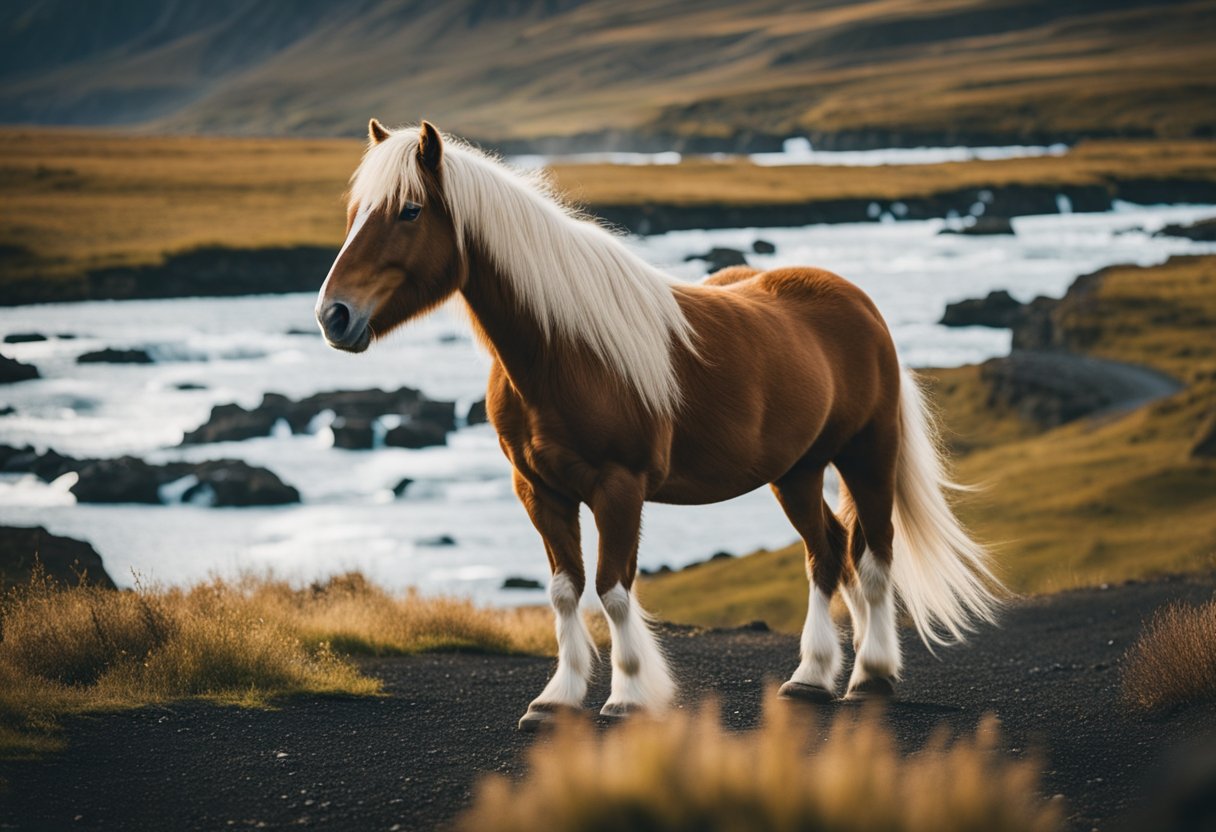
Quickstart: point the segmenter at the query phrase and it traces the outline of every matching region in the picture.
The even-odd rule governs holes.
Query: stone
[[[544,583],[533,579],[512,576],[504,580],[501,588],[505,590],[540,590],[544,589]]]
[[[948,304],[939,324],[950,327],[981,326],[1000,328],[1012,328],[1021,322],[1024,305],[1015,299],[1006,290],[995,290],[982,299],[968,299]]]
[[[753,242],[752,251],[758,254],[772,254],[776,252],[776,246],[771,242],[762,239],[758,239]]]
[[[143,364],[153,364],[152,356],[144,349],[119,349],[107,348],[102,350],[84,353],[77,358],[77,364],[98,363]]]
[[[28,583],[36,563],[40,564],[44,573],[58,584],[78,587],[82,582],[92,586],[113,590],[116,586],[106,571],[100,556],[90,544],[84,541],[52,534],[42,527],[0,527],[0,588]]]
[[[40,377],[37,368],[0,354],[0,384],[4,384],[36,379]]]

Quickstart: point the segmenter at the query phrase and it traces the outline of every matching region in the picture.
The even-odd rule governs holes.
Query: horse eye
[[[404,221],[414,221],[419,215],[422,209],[422,205],[412,202],[406,202],[399,215],[399,220]]]

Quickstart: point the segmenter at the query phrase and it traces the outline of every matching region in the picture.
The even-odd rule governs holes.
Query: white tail
[[[894,508],[894,550],[891,575],[903,606],[912,619],[923,641],[929,646],[961,641],[978,621],[994,622],[1002,586],[991,570],[987,549],[972,539],[955,516],[946,498],[946,490],[966,490],[949,480],[943,466],[936,428],[917,379],[910,371],[904,369],[900,395],[901,441],[897,460]]]

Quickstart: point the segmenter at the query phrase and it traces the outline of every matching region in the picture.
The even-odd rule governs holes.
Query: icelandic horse
[[[891,696],[901,669],[895,595],[927,644],[957,641],[979,621],[993,621],[999,588],[984,549],[970,538],[953,514],[944,493],[949,489],[930,416],[916,380],[899,364],[891,336],[876,306],[857,286],[816,268],[724,269],[698,285],[676,281],[632,253],[614,233],[562,206],[539,177],[518,171],[427,124],[390,131],[373,118],[366,152],[350,183],[346,238],[320,291],[314,311],[329,345],[352,353],[460,293],[478,337],[493,358],[487,393],[487,413],[513,469],[514,489],[540,535],[549,559],[558,646],[557,671],[520,720],[521,729],[535,729],[560,710],[581,708],[597,651],[579,611],[585,580],[579,525],[579,504],[588,504],[600,535],[595,590],[607,616],[612,642],[611,694],[600,713],[611,716],[666,708],[677,691],[667,662],[634,592],[643,503],[706,504],[731,499],[768,483],[805,545],[810,591],[799,664],[781,694],[820,702],[834,698],[843,655],[828,602],[839,587],[852,619],[856,656],[846,690],[849,698]],[[823,499],[824,472],[831,463],[843,481],[838,512]]]

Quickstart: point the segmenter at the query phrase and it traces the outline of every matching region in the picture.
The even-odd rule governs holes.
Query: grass
[[[36,130],[0,128],[0,292],[12,281],[80,281],[88,271],[104,267],[158,264],[168,255],[207,245],[252,248],[305,245],[339,246],[344,228],[343,190],[361,155],[363,143],[356,140],[261,139],[135,136],[74,130]],[[815,167],[763,168],[740,162],[719,163],[692,161],[680,165],[622,169],[605,166],[559,166],[555,171],[558,187],[589,207],[640,202],[700,203],[794,203],[857,196],[885,199],[971,186],[1007,183],[1093,184],[1120,177],[1163,177],[1216,180],[1216,142],[1087,142],[1065,157],[871,169]]]
[[[37,574],[30,583],[10,590],[0,602],[0,753],[34,752],[54,744],[53,728],[64,714],[122,708],[190,698],[260,706],[279,696],[305,694],[375,695],[380,683],[362,674],[348,657],[459,649],[506,653],[555,654],[552,614],[545,608],[492,610],[461,600],[390,595],[356,574],[346,574],[301,590],[271,579],[215,580],[186,589],[139,588],[125,593],[91,587],[62,587]],[[607,631],[599,619],[589,622],[602,641]]]
[[[1102,185],[1118,179],[1182,179],[1194,181],[1216,181],[1216,143],[1200,141],[1086,141],[1064,155],[990,161],[870,167],[825,166],[820,165],[765,167],[741,160],[721,161],[691,159],[680,164],[621,169],[612,165],[555,165],[552,169],[560,186],[577,200],[590,206],[656,203],[679,205],[793,204],[851,198],[891,200],[932,194],[955,189],[1023,184],[1053,186]]]
[[[1039,763],[1034,759],[1013,760],[999,757],[997,721],[990,717],[983,720],[975,737],[951,743],[939,732],[921,752],[904,758],[876,712],[838,717],[820,742],[814,726],[768,692],[762,727],[750,733],[733,733],[721,728],[716,707],[707,705],[697,713],[675,712],[659,722],[638,718],[601,735],[586,719],[561,722],[550,742],[532,747],[528,773],[520,783],[492,774],[479,783],[472,807],[457,821],[458,830],[551,830],[555,832],[678,831],[784,832],[798,830],[888,830],[892,832],[962,832],[966,830],[1040,832],[1060,828],[1060,808],[1038,795]]]
[[[1123,660],[1123,691],[1125,700],[1142,710],[1151,711],[1197,702],[1216,700],[1216,598],[1202,605],[1171,604],[1157,611],[1138,640],[1128,651]]]
[[[1154,268],[1118,267],[1108,270],[1095,296],[1061,308],[1062,325],[1095,356],[1147,364],[1188,384],[1181,392],[1125,415],[1078,421],[1042,434],[1010,413],[988,410],[975,367],[930,372],[950,444],[956,450],[956,478],[985,487],[959,501],[959,515],[978,537],[994,546],[1002,576],[1015,591],[1036,592],[1209,568],[1216,564],[1216,461],[1190,456],[1195,438],[1216,406],[1216,257],[1181,257]],[[729,627],[760,618],[781,631],[798,632],[805,613],[805,574],[800,544],[731,561],[712,562],[692,570],[644,581],[641,590],[649,610],[672,621]]]

